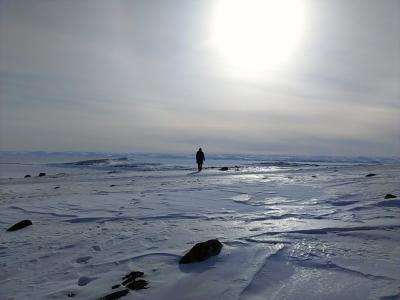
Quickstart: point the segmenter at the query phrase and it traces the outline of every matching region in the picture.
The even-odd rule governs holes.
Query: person
[[[202,169],[203,162],[205,161],[205,157],[203,152],[201,148],[200,147],[196,154],[196,159],[198,166],[198,171],[201,171]]]

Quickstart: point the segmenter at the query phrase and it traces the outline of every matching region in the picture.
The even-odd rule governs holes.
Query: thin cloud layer
[[[210,20],[215,1],[79,1],[0,1],[0,150],[50,150],[188,152],[201,145],[209,151],[231,153],[284,153],[362,155],[399,155],[400,149],[400,4],[397,0],[303,1],[307,12],[307,26],[300,46],[288,62],[276,70],[241,76],[240,71],[228,64],[210,44]]]

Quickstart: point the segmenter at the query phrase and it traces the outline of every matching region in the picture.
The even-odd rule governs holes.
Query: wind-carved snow
[[[48,176],[27,178],[16,169],[9,171],[17,177],[0,179],[0,220],[3,230],[0,237],[0,299],[66,299],[68,294],[74,294],[74,299],[97,299],[114,291],[110,287],[121,282],[121,277],[133,270],[143,271],[149,284],[148,289],[133,292],[121,299],[394,299],[400,298],[400,259],[398,254],[400,239],[400,211],[398,198],[384,199],[385,194],[400,195],[400,166],[394,163],[387,165],[369,161],[365,164],[332,164],[265,163],[232,161],[230,165],[226,159],[221,165],[207,160],[204,171],[196,172],[192,166],[169,161],[165,164],[160,158],[154,163],[149,156],[149,162],[131,161],[127,158],[85,160],[58,167],[45,166]],[[224,245],[220,254],[204,262],[183,266],[178,264],[179,258],[196,243],[213,238],[219,239]],[[24,219],[31,219],[33,225],[19,231],[5,232],[12,224]],[[36,175],[42,171],[42,165],[29,165]],[[220,166],[230,166],[228,173],[220,170]],[[364,177],[373,172],[378,176]]]

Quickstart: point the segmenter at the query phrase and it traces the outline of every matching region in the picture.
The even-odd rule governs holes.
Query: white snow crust
[[[249,159],[207,160],[203,172],[196,172],[194,162],[143,156],[139,159],[112,159],[97,155],[108,160],[81,163],[66,154],[55,165],[53,160],[33,161],[34,153],[22,162],[20,153],[18,161],[2,158],[0,165],[0,299],[97,299],[122,288],[111,290],[112,285],[121,283],[121,277],[132,271],[142,271],[149,284],[147,289],[132,291],[121,299],[317,299],[400,299],[400,217],[399,198],[384,200],[386,193],[400,195],[400,167],[399,163],[357,162],[336,163],[331,161],[323,163],[258,163]],[[220,254],[200,263],[179,266],[178,261],[195,243],[218,238],[224,245]],[[23,219],[30,219],[34,224],[16,232],[6,232],[7,228]],[[219,171],[221,166],[229,166],[229,171]],[[43,170],[48,174],[43,177],[36,177]],[[22,178],[29,171],[32,178]],[[377,176],[366,177],[371,172]]]

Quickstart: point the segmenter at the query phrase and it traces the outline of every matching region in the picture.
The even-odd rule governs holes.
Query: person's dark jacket
[[[197,163],[201,163],[205,161],[205,157],[203,152],[202,151],[198,151],[196,154],[196,159]]]

